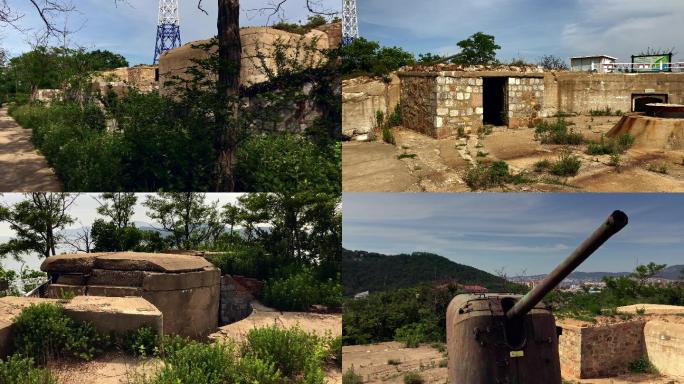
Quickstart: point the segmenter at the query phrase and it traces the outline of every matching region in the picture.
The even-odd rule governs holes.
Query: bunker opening
[[[504,77],[483,77],[483,125],[489,125],[500,126],[507,125],[507,115],[508,111],[507,100],[507,92],[508,78]]]
[[[525,316],[517,316],[510,319],[504,316],[505,321],[504,330],[505,342],[508,347],[513,350],[520,350],[524,348],[526,341],[525,321]],[[513,307],[517,301],[514,297],[505,297],[501,299],[501,306],[504,312],[505,313]]]
[[[653,103],[668,103],[668,94],[632,94],[632,112],[637,112],[646,113],[647,109],[646,105]]]

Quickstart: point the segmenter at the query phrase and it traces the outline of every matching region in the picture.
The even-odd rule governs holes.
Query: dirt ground
[[[0,192],[28,192],[33,191],[60,192],[61,186],[53,169],[49,166],[46,160],[33,146],[31,142],[31,130],[20,127],[13,118],[9,116],[6,108],[0,108],[0,171]]]
[[[56,376],[60,384],[71,384],[75,383],[90,384],[134,384],[137,377],[141,375],[149,375],[153,374],[160,364],[159,360],[149,359],[141,360],[131,356],[118,352],[112,352],[103,355],[89,362],[60,362],[52,363],[49,367]]]
[[[343,371],[345,372],[352,367],[357,374],[361,375],[365,384],[381,383],[396,384],[402,384],[405,373],[416,372],[424,379],[426,384],[449,384],[447,367],[440,367],[446,357],[446,353],[441,352],[429,345],[422,345],[418,348],[404,348],[403,344],[395,342],[385,342],[376,344],[349,346],[343,347]],[[630,374],[618,377],[602,379],[589,379],[577,381],[564,381],[569,384],[680,384],[684,382],[677,379],[657,375],[645,374]]]
[[[400,173],[404,179],[413,178],[416,182],[393,185],[393,192],[427,191],[432,192],[451,192],[470,191],[464,180],[468,167],[477,161],[486,163],[498,160],[505,160],[513,173],[523,172],[531,181],[523,184],[492,188],[492,191],[538,192],[684,192],[684,151],[630,149],[621,155],[619,167],[610,165],[610,155],[595,156],[586,154],[586,145],[572,146],[547,145],[535,140],[533,128],[509,129],[505,127],[494,127],[491,134],[481,137],[471,133],[467,138],[450,137],[443,139],[435,139],[398,126],[394,131],[396,146],[376,142],[366,143],[343,143],[343,192],[377,192],[381,185],[376,181],[391,179]],[[534,164],[541,160],[555,161],[565,148],[581,159],[582,165],[577,176],[566,178],[555,177],[545,172],[534,172]],[[586,139],[597,141],[619,121],[620,117],[614,116],[603,117],[575,116],[566,118],[572,129],[583,134]],[[372,162],[364,158],[379,145],[384,145],[383,154],[377,153]],[[665,173],[660,173],[653,168],[665,168]],[[387,185],[382,185],[382,191],[387,191]],[[393,166],[387,167],[386,162],[391,162]],[[397,166],[400,161],[404,167]]]

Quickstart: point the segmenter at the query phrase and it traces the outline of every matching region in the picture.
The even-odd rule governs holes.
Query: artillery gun
[[[627,214],[616,210],[605,221],[538,285],[524,296],[504,293],[486,294],[464,294],[456,296],[448,306],[446,320],[449,382],[453,384],[561,384],[561,379],[558,341],[561,331],[556,325],[551,309],[541,300],[606,241],[628,224]]]

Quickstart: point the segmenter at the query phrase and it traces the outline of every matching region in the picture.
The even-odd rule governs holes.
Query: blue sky
[[[77,11],[69,15],[69,29],[78,30],[71,38],[70,44],[91,49],[107,49],[124,55],[132,65],[151,62],[153,58],[159,0],[127,0],[129,5],[115,5],[114,0],[78,0],[71,2],[77,7]],[[197,9],[197,0],[180,0],[181,35],[184,43],[207,38],[216,34],[217,0],[203,0],[208,16]],[[289,0],[284,6],[281,14],[269,18],[270,12],[258,12],[252,10],[266,8],[275,0],[241,0],[241,26],[263,26],[284,19],[291,22],[306,21],[309,13],[306,7],[306,0]],[[0,45],[8,50],[12,56],[19,54],[30,49],[28,42],[43,25],[29,2],[24,0],[8,0],[9,4],[19,13],[25,15],[20,24],[28,31],[21,32],[9,27],[0,27]],[[341,4],[340,0],[315,0],[316,10],[340,12]],[[62,20],[59,25],[64,25]]]
[[[343,246],[348,249],[393,254],[425,251],[439,254],[459,263],[469,265],[491,272],[504,268],[508,275],[548,273],[559,263],[615,209],[625,210],[630,219],[629,225],[616,235],[579,267],[579,271],[623,272],[633,270],[636,263],[643,264],[652,261],[669,265],[684,264],[684,194],[464,194],[408,193],[380,194],[344,193],[343,198]]]
[[[360,32],[364,38],[378,41],[387,46],[399,46],[417,54],[427,52],[449,54],[458,52],[457,42],[479,31],[494,35],[502,49],[499,53],[499,58],[507,61],[521,56],[533,62],[545,54],[552,54],[565,58],[578,55],[605,54],[619,58],[621,62],[629,62],[631,54],[637,54],[648,47],[668,49],[674,46],[676,52],[683,49],[684,31],[680,26],[684,18],[684,1],[678,0],[436,0],[420,2],[412,0],[358,0]]]

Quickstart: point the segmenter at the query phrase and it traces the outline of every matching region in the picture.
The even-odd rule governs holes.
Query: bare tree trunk
[[[234,170],[236,158],[235,154],[239,113],[239,98],[241,55],[240,24],[239,25],[240,9],[239,0],[218,0],[218,21],[219,59],[218,80],[217,89],[219,102],[216,115],[218,166],[219,178],[217,187],[221,191],[235,191],[235,179]],[[227,114],[229,103],[231,112]]]

